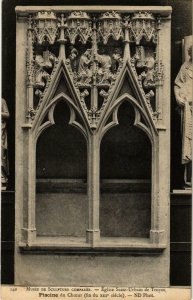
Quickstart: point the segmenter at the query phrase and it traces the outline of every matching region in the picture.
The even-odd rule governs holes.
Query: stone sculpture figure
[[[1,188],[2,190],[6,190],[7,186],[9,170],[8,157],[8,151],[7,132],[7,120],[9,117],[10,116],[7,104],[5,100],[5,99],[2,98],[1,103]]]
[[[81,83],[88,84],[90,83],[92,75],[92,71],[90,70],[91,56],[91,49],[88,49],[81,55],[79,63],[78,71],[80,78]]]
[[[56,56],[49,51],[47,50],[43,52],[43,56],[41,55],[36,55],[35,60],[35,82],[34,86],[36,90],[35,94],[41,96],[42,92],[43,89],[45,88],[47,80],[48,80],[50,75],[49,74],[47,71],[47,70],[52,69],[56,60]]]
[[[146,69],[140,74],[138,78],[142,82],[144,89],[148,89],[153,88],[155,87],[156,79],[155,60],[153,56],[149,56],[145,58],[144,54],[143,56],[141,56],[139,55],[138,50],[134,56],[134,60],[136,61],[136,65],[139,69],[140,68],[142,67]],[[143,53],[143,50],[142,52],[139,53]]]
[[[145,66],[146,70],[145,74],[145,78],[143,82],[143,86],[146,88],[151,88],[155,86],[155,76],[154,72],[156,71],[154,71],[155,59],[153,57],[149,57],[146,59]]]
[[[70,53],[68,57],[68,61],[70,62],[71,68],[73,72],[76,72],[77,66],[77,59],[78,53],[77,49],[72,46],[71,47]]]
[[[106,83],[108,80],[110,76],[110,68],[112,64],[111,57],[109,55],[103,54],[102,55],[98,54],[97,53],[96,58],[98,62],[99,67],[98,71],[98,75],[100,83]]]
[[[122,62],[121,51],[119,48],[116,48],[112,56],[113,59],[112,64],[112,69],[115,74],[116,72],[117,71],[120,64]]]
[[[191,178],[192,156],[192,110],[193,88],[193,65],[192,56],[193,46],[188,48],[188,54],[190,58],[189,61],[185,61],[183,65],[182,65],[178,74],[175,81],[175,85],[174,89],[176,100],[181,108],[182,124],[182,162],[185,166],[185,171],[184,175],[185,185],[187,186],[191,186]]]

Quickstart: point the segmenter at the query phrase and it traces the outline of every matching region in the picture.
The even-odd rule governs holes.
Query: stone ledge
[[[174,189],[171,194],[172,195],[182,195],[185,196],[183,195],[190,196],[192,195],[192,189]]]
[[[84,239],[76,238],[69,240],[66,237],[66,241],[60,237],[39,237],[32,244],[22,243],[18,244],[22,253],[37,254],[46,254],[48,253],[53,254],[82,255],[95,254],[99,254],[105,255],[109,254],[113,255],[142,254],[140,255],[148,254],[152,254],[152,255],[161,253],[167,246],[164,244],[154,244],[149,242],[151,241],[147,238],[102,238],[93,246],[89,245]]]
[[[128,12],[130,13],[138,11],[144,12],[143,11],[153,12],[158,14],[162,16],[166,16],[170,15],[172,11],[172,7],[170,6],[129,6],[131,5],[125,6],[107,6],[109,5],[101,6],[93,5],[83,6],[85,5],[79,6],[68,6],[63,5],[61,6],[16,6],[15,10],[17,14],[22,14],[30,12],[31,13],[39,11],[52,11],[56,12],[65,11],[74,11],[78,10],[91,11],[96,11],[100,12],[109,10],[111,11],[113,10],[121,12]]]
[[[78,193],[86,193],[87,187],[86,179],[58,179],[47,178],[43,179],[37,179],[36,187],[37,189],[37,193],[69,193],[73,192]],[[151,181],[149,180],[138,179],[134,180],[107,179],[100,179],[100,189],[101,193],[107,193],[116,192],[125,193],[129,192],[140,193],[151,193]]]
[[[172,190],[174,191],[170,194],[171,202],[171,206],[191,206],[192,204],[192,191],[190,190]]]

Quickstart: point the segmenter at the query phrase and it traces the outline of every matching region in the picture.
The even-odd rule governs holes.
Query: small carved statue
[[[121,50],[118,48],[116,48],[115,51],[112,56],[113,60],[112,65],[112,69],[114,73],[116,73],[119,67],[120,63],[122,63],[122,61]]]
[[[43,52],[43,56],[41,55],[36,55],[35,60],[35,83],[34,88],[35,86],[36,90],[35,94],[39,96],[41,96],[42,90],[45,88],[47,80],[48,80],[50,75],[49,74],[47,71],[48,69],[52,69],[56,60],[56,58],[49,50]]]
[[[146,59],[145,54],[145,50],[144,46],[136,46],[135,51],[136,51],[134,57],[135,62],[136,60],[136,67],[139,68],[143,68],[145,65],[145,61]]]
[[[145,66],[146,69],[145,78],[143,82],[143,86],[146,88],[151,88],[155,87],[155,81],[154,74],[155,76],[154,72],[155,73],[154,69],[155,63],[155,59],[153,57],[149,57],[146,59]]]
[[[84,84],[89,84],[91,80],[92,75],[92,71],[90,70],[91,58],[91,49],[88,49],[81,55],[79,63],[78,71],[80,78],[80,82]]]
[[[144,68],[145,66],[145,71],[142,72],[139,76],[139,80],[143,83],[143,87],[146,89],[153,88],[155,87],[155,80],[156,82],[155,75],[155,59],[151,56],[152,57],[147,57],[145,61]]]
[[[100,84],[101,83],[107,83],[109,78],[111,74],[110,69],[112,64],[111,57],[109,55],[103,54],[102,55],[98,54],[96,55],[96,59],[98,62],[99,67],[98,72],[98,76]]]
[[[75,72],[77,71],[77,59],[78,53],[77,49],[72,46],[71,46],[70,50],[71,49],[69,57],[68,55],[68,60],[71,66],[72,71]]]
[[[2,190],[6,190],[7,186],[9,172],[8,155],[8,151],[7,132],[7,120],[9,117],[10,116],[7,104],[5,100],[5,99],[2,98],[1,103],[1,188]]]
[[[193,88],[193,65],[192,56],[193,46],[188,48],[188,54],[190,58],[189,61],[185,61],[180,70],[176,78],[174,90],[177,103],[178,103],[181,109],[182,123],[182,162],[185,166],[185,170],[184,177],[186,187],[191,187],[191,183],[192,153],[192,110]]]

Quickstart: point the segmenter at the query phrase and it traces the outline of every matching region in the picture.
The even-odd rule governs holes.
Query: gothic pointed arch
[[[61,99],[56,101],[51,112],[53,122],[53,126],[45,126],[44,130],[39,134],[36,145],[36,222],[37,234],[40,236],[48,236],[52,235],[65,238],[69,236],[74,237],[84,238],[86,229],[87,196],[86,192],[87,170],[87,143],[81,131],[76,129],[71,123],[72,113],[70,107],[66,101]]]
[[[52,73],[43,93],[40,98],[39,103],[36,109],[36,111],[32,125],[32,130],[38,131],[41,123],[48,109],[50,109],[56,100],[57,101],[61,97],[67,101],[70,105],[74,112],[74,114],[78,114],[82,120],[84,124],[85,130],[87,130],[88,126],[86,117],[84,112],[79,101],[79,92],[74,85],[72,81],[67,66],[62,58],[56,65],[52,72]]]
[[[129,61],[126,61],[118,77],[111,93],[109,97],[108,103],[101,117],[101,123],[99,126],[103,127],[111,114],[115,117],[113,117],[114,121],[110,124],[116,124],[116,114],[117,108],[124,99],[130,101],[134,106],[137,110],[140,116],[144,118],[147,127],[152,133],[152,131],[157,134],[156,124],[153,111],[150,103],[148,99],[149,95],[145,95],[144,91],[138,80],[135,69]],[[104,131],[104,128],[101,130]]]
[[[83,125],[80,119],[80,121],[78,120],[77,122],[77,116],[80,116],[80,114],[76,106],[73,102],[72,99],[62,92],[58,94],[57,94],[48,105],[44,111],[43,112],[39,120],[39,124],[40,124],[36,132],[36,138],[38,138],[41,133],[47,128],[55,124],[53,115],[54,113],[55,108],[58,102],[63,101],[67,103],[70,110],[70,116],[69,123],[79,129],[85,137],[86,138],[87,137],[87,133],[84,127],[84,123]],[[45,121],[45,117],[47,116],[47,118]]]
[[[127,101],[122,101],[117,109],[116,114],[117,124],[106,131],[101,141],[100,148],[100,180],[101,184],[100,213],[100,228],[102,237],[148,237],[151,226],[151,200],[152,164],[152,141],[145,128],[141,128],[138,118],[138,114],[131,102]]]

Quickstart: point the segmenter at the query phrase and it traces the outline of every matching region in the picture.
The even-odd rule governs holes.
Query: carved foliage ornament
[[[27,74],[28,83],[29,85],[33,85],[34,79],[34,51],[33,47],[34,41],[34,37],[32,23],[32,18],[33,17],[29,16],[28,26],[28,30],[27,35],[28,45],[26,54],[26,58]]]
[[[163,63],[159,60],[156,59],[156,52],[154,48],[147,48],[141,45],[136,45],[135,48],[135,53],[134,55],[131,59],[131,64],[133,69],[137,76],[139,85],[141,89],[145,96],[146,102],[151,112],[153,119],[155,120],[159,117],[160,111],[156,109],[156,90],[158,87],[163,85]],[[152,106],[153,103],[153,108]]]

